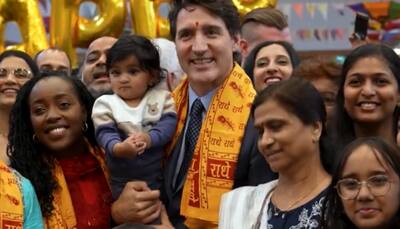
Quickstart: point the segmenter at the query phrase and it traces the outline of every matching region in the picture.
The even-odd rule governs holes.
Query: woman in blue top
[[[44,228],[43,224],[41,211],[38,200],[33,187],[29,180],[20,175],[18,172],[8,167],[4,162],[0,161],[0,224],[1,228],[7,228],[7,226],[17,226],[21,224],[21,218],[22,220],[22,225],[24,229],[35,229]],[[20,200],[22,200],[22,210],[19,206]]]
[[[240,228],[244,229],[257,228],[266,228],[270,229],[291,228],[303,229],[318,228],[322,212],[322,204],[331,180],[327,167],[327,160],[328,156],[326,131],[324,126],[326,115],[323,101],[317,90],[307,81],[296,77],[270,85],[258,94],[252,108],[255,128],[259,130],[258,148],[273,171],[279,173],[279,179],[254,187],[241,187],[225,194],[222,198],[219,221],[219,228]]]

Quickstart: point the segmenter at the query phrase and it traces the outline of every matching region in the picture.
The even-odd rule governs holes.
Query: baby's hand
[[[146,142],[137,137],[137,134],[133,134],[129,136],[125,141],[129,142],[129,144],[131,144],[134,149],[134,150],[138,156],[139,155],[142,154],[146,148]]]
[[[137,133],[132,135],[132,136],[135,140],[137,142],[142,142],[146,144],[145,150],[146,149],[147,149],[151,147],[151,139],[148,133],[140,132],[142,133]]]
[[[122,142],[118,143],[115,144],[113,148],[113,155],[117,157],[126,158],[133,158],[137,156],[136,145],[126,139]]]
[[[142,141],[139,142],[138,140],[138,142],[134,143],[136,147],[137,156],[138,155],[140,155],[145,151],[146,147],[146,143]]]
[[[129,158],[133,158],[142,153],[143,153],[146,148],[146,144],[145,142],[136,140],[134,136],[130,136],[123,141],[114,145],[113,151],[113,155],[117,156],[118,157]]]

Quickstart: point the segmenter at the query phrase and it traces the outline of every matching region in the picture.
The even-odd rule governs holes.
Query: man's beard
[[[96,99],[101,96],[103,95],[112,94],[113,94],[113,91],[110,89],[101,88],[97,90],[93,88],[88,88],[89,91],[94,98],[95,99]]]

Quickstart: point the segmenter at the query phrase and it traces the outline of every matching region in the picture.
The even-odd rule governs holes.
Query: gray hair
[[[164,69],[169,72],[173,72],[179,79],[183,76],[184,73],[179,62],[176,50],[176,46],[175,43],[167,39],[163,38],[156,38],[152,40],[152,41],[155,46],[158,50],[160,55],[160,64],[162,69]]]

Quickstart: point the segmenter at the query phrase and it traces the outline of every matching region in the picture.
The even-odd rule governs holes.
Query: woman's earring
[[[36,134],[33,134],[32,136],[33,142],[38,143],[37,137]]]
[[[88,130],[88,125],[86,121],[85,121],[82,127],[82,131],[85,132]]]

